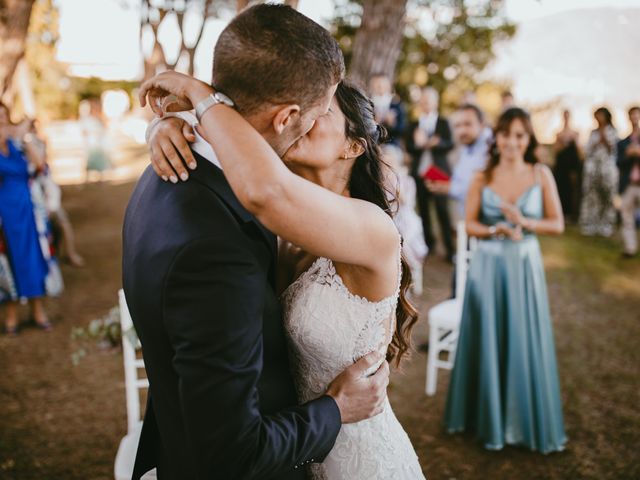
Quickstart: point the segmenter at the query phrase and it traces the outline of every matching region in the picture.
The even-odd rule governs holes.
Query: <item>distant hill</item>
[[[622,130],[626,131],[625,109],[632,103],[640,103],[640,8],[598,8],[569,11],[520,23],[515,37],[497,50],[497,59],[488,72],[490,76],[513,81],[515,97],[518,101],[533,108],[543,105],[567,106],[575,111],[577,123],[584,129],[591,125],[590,113],[595,105],[608,104],[614,109]]]

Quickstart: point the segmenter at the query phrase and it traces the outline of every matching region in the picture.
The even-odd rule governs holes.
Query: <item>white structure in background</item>
[[[136,357],[136,350],[141,348],[139,341],[135,340],[135,348],[127,332],[131,331],[133,325],[123,290],[119,290],[119,297],[120,319],[121,326],[125,381],[126,404],[127,410],[127,434],[121,441],[116,456],[114,468],[114,475],[116,480],[131,480],[142,426],[140,410],[140,399],[139,390],[147,389],[149,385],[144,368],[144,361]],[[155,469],[142,477],[150,480],[156,478]],[[142,371],[145,375],[138,375]]]
[[[121,118],[125,113],[129,111],[131,103],[129,96],[126,91],[120,89],[118,90],[108,90],[103,93],[101,97],[103,114],[111,121]]]
[[[455,298],[446,300],[432,307],[428,313],[429,335],[429,342],[426,372],[426,393],[430,396],[435,395],[437,384],[437,373],[438,368],[449,370],[453,368],[458,338],[468,267],[471,255],[477,243],[477,238],[467,239],[465,221],[458,221],[457,226],[456,277],[455,288]],[[441,354],[446,355],[445,359],[440,358]]]

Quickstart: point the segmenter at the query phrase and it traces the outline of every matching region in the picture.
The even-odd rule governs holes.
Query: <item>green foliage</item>
[[[70,118],[77,116],[79,103],[82,99],[99,97],[107,89],[123,89],[131,95],[133,90],[137,86],[137,82],[123,81],[107,81],[97,78],[88,78],[72,77],[67,75],[67,65],[56,60],[56,45],[59,39],[59,15],[57,5],[51,0],[37,0],[34,5],[31,17],[26,50],[26,58],[32,78],[34,94],[36,99],[38,112],[49,119]]]
[[[96,77],[85,78],[81,77],[70,77],[70,88],[76,98],[76,107],[75,111],[77,112],[77,105],[81,100],[93,98],[99,98],[104,91],[109,90],[118,89],[126,91],[129,95],[131,101],[133,101],[132,95],[134,90],[139,86],[139,82],[135,81],[114,80],[110,81],[101,79]]]
[[[396,85],[399,94],[407,100],[409,85],[423,86],[429,84],[441,92],[451,89],[461,93],[467,90],[474,90],[480,83],[478,75],[495,56],[494,46],[499,42],[511,38],[517,29],[504,15],[504,0],[478,0],[474,1],[454,0],[410,0],[407,6],[407,22],[405,28],[405,36],[397,69]],[[350,62],[353,39],[360,22],[362,2],[350,0],[338,0],[335,19],[332,26],[333,32],[344,52],[347,66]]]
[[[55,59],[56,53],[56,44],[59,39],[59,12],[52,0],[37,0],[32,10],[26,48],[26,60],[32,76],[34,93],[39,112],[47,112],[49,117],[68,116],[70,107],[74,102],[74,96],[69,87],[69,80],[66,75],[66,66]]]
[[[71,359],[74,366],[77,366],[82,358],[87,355],[88,344],[96,344],[102,348],[113,348],[118,347],[121,343],[123,335],[135,348],[138,340],[136,333],[133,327],[123,333],[121,328],[119,307],[113,307],[104,317],[92,320],[86,327],[73,327],[71,331],[71,340],[79,346],[71,355]]]

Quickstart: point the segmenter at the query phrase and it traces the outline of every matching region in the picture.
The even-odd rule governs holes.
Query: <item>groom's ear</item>
[[[272,121],[272,125],[275,132],[279,135],[283,133],[286,128],[291,126],[299,117],[300,113],[300,107],[295,104],[291,105],[285,105],[278,109],[275,114]]]

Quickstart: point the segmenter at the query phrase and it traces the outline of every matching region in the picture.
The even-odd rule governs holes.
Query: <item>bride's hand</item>
[[[165,71],[145,81],[140,87],[139,98],[142,108],[148,104],[157,116],[162,117],[165,112],[172,112],[192,110],[198,102],[213,93],[213,89],[207,84],[192,77],[173,71]]]
[[[156,174],[166,181],[177,183],[179,178],[185,182],[189,177],[187,166],[192,170],[196,168],[196,161],[188,143],[196,140],[192,127],[183,118],[171,117],[166,117],[149,126],[150,132],[148,142],[150,150],[150,160]]]

